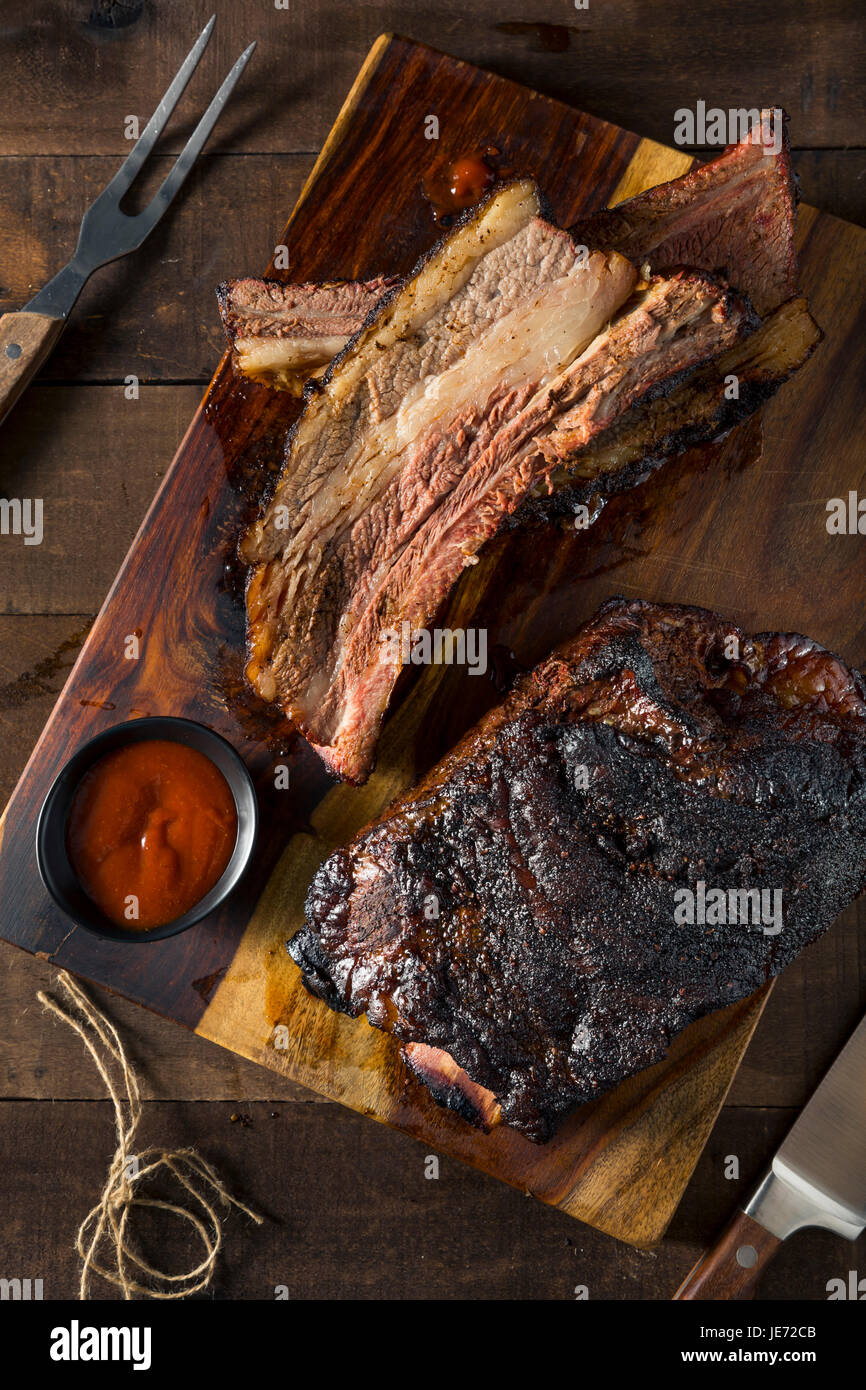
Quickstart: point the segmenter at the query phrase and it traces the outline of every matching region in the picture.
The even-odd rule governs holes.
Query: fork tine
[[[157,106],[145,128],[124,162],[106,187],[104,193],[120,199],[127,190],[152,150],[185,89],[209,41],[216,19],[214,13],[204,28]]]
[[[154,226],[179,190],[199,156],[256,46],[254,40],[240,56],[224,80],[163,183],[140,216],[148,231]]]

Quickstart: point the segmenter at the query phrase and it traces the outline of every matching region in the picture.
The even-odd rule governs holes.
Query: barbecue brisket
[[[640,282],[629,261],[615,253],[588,252],[540,216],[538,195],[530,182],[502,187],[440,243],[409,279],[381,301],[363,329],[331,366],[290,436],[283,473],[267,510],[243,542],[242,553],[253,569],[247,592],[250,644],[248,676],[264,699],[278,701],[336,774],[357,783],[369,776],[381,721],[401,668],[386,637],[407,621],[413,630],[426,627],[465,566],[540,481],[564,465],[640,400],[649,401],[753,331],[758,322],[746,304],[709,275],[682,271]]]
[[[803,636],[769,633],[751,637],[709,611],[613,599],[566,645],[538,666],[410,793],[321,866],[308,893],[306,925],[288,945],[309,989],[334,1008],[368,1020],[406,1043],[406,1062],[438,1099],[483,1128],[501,1119],[538,1142],[548,1139],[565,1113],[662,1058],[673,1036],[693,1020],[751,993],[790,962],[866,884],[866,684],[837,657]]]
[[[307,380],[320,374],[359,328],[381,296],[398,282],[395,277],[380,276],[365,282],[342,281],[297,285],[252,278],[238,279],[220,284],[217,293],[222,322],[238,368],[250,379],[300,395]]]
[[[665,460],[695,445],[718,439],[764,404],[789,377],[804,364],[823,336],[808,312],[804,298],[790,300],[767,317],[758,330],[668,392],[649,402],[639,401],[624,416],[535,487],[513,517],[514,525],[576,513],[581,507],[599,511],[599,502],[636,486]],[[736,395],[728,389],[733,377],[737,383]]]
[[[740,143],[729,147],[718,159],[576,223],[571,229],[574,238],[589,245],[618,250],[639,265],[648,261],[655,273],[684,264],[714,272],[747,297],[762,318],[796,293],[796,260],[793,235],[796,191],[786,130],[786,118],[778,111],[767,110]]]

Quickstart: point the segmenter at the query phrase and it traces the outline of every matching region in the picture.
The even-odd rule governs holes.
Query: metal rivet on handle
[[[20,345],[16,343],[8,343],[5,349],[6,356],[13,360],[21,357],[22,349]]]
[[[736,1259],[738,1264],[743,1268],[748,1269],[753,1267],[757,1264],[758,1256],[756,1249],[750,1245],[739,1246],[736,1252]]]

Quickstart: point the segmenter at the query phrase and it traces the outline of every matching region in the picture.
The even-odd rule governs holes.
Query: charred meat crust
[[[751,301],[762,318],[796,293],[797,266],[792,227],[799,195],[791,162],[786,113],[780,111],[780,130],[775,109],[760,113],[781,145],[777,154],[770,153],[762,146],[762,125],[757,125],[739,143],[728,147],[719,158],[697,166],[680,178],[653,187],[614,206],[579,220],[569,231],[578,240],[620,251],[640,264],[648,260],[653,271],[662,272],[671,264],[684,264],[720,274]],[[756,194],[751,207],[747,195],[740,206],[737,201],[750,193]]]
[[[402,1047],[401,1054],[407,1067],[427,1089],[437,1104],[458,1114],[463,1120],[485,1133],[489,1132],[500,1120],[499,1107],[492,1093],[472,1082],[463,1069],[458,1066],[447,1052],[418,1043],[409,1043]]]
[[[801,300],[790,301],[769,317],[743,350],[739,347],[690,375],[686,381],[665,383],[655,398],[667,397],[671,408],[659,413],[659,421],[642,401],[608,431],[596,447],[591,445],[572,459],[571,466],[551,477],[549,487],[527,499],[507,524],[514,527],[546,523],[554,519],[574,515],[578,508],[590,506],[598,516],[604,502],[639,485],[666,461],[694,447],[720,441],[739,423],[753,415],[805,364],[824,337]],[[750,361],[758,345],[775,332],[780,321],[794,326],[780,331],[788,339],[775,354],[770,349],[767,361]],[[738,396],[730,397],[724,388],[726,374],[737,374]]]
[[[535,669],[421,783],[322,865],[309,890],[305,926],[288,945],[310,991],[408,1042],[440,1050],[499,1101],[503,1121],[540,1143],[550,1137],[565,1114],[663,1057],[672,1038],[690,1022],[751,993],[790,962],[863,888],[866,881],[866,683],[839,658],[799,634],[747,634],[706,610],[613,599],[567,644]],[[764,932],[771,919],[676,922],[677,892],[702,886],[739,900],[756,891],[778,907],[780,930]]]
[[[404,1054],[404,1060],[418,1080],[424,1085],[437,1105],[444,1109],[451,1110],[472,1127],[488,1133],[490,1128],[484,1121],[477,1108],[457,1086],[441,1084],[435,1076],[429,1076],[410,1065]]]

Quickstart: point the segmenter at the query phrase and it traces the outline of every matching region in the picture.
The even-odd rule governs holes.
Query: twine
[[[127,1301],[138,1295],[153,1299],[168,1300],[185,1298],[208,1287],[222,1242],[222,1225],[209,1188],[226,1208],[233,1205],[260,1225],[263,1219],[230,1194],[209,1163],[192,1148],[174,1150],[152,1147],[133,1152],[133,1143],[142,1112],[139,1082],[116,1029],[65,970],[58,972],[58,982],[70,999],[69,1011],[40,990],[37,996],[42,1005],[72,1028],[86,1046],[107,1089],[114,1109],[117,1146],[101,1197],[80,1226],[75,1247],[83,1261],[78,1296],[86,1301],[93,1273],[121,1289]],[[169,1274],[154,1267],[131,1248],[129,1241],[129,1218],[133,1208],[153,1208],[171,1212],[189,1223],[200,1238],[205,1252],[199,1264],[185,1273]],[[201,1209],[202,1216],[188,1206],[135,1194],[139,1183],[165,1167]],[[157,1282],[157,1286],[141,1283],[130,1270],[130,1264]],[[114,1268],[102,1263],[100,1251],[104,1243],[108,1243]],[[112,1062],[119,1071],[119,1086],[111,1075]]]

